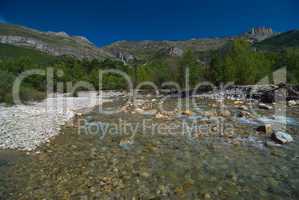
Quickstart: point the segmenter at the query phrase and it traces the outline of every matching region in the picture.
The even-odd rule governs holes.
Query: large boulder
[[[276,131],[278,132],[274,132],[271,136],[272,140],[281,144],[285,144],[291,142],[293,142],[294,141],[292,136],[286,133],[281,131]]]

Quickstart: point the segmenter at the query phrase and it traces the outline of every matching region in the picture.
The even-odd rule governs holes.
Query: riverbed
[[[131,108],[124,98],[117,97],[103,105],[104,111],[111,111],[117,108],[122,111],[107,115],[96,105],[92,111],[85,114],[75,124],[62,126],[59,134],[54,137],[50,142],[40,146],[35,151],[28,154],[14,151],[8,152],[1,152],[1,183],[0,194],[7,199],[272,199],[298,199],[299,177],[299,141],[298,132],[299,110],[297,106],[288,108],[286,124],[285,131],[294,138],[294,142],[278,146],[267,146],[267,141],[271,141],[270,137],[264,133],[257,132],[256,128],[262,124],[264,119],[271,119],[270,123],[278,123],[271,110],[254,109],[263,120],[246,118],[245,123],[239,115],[240,109],[229,103],[226,109],[231,111],[231,115],[220,118],[227,124],[233,125],[233,133],[226,130],[220,133],[216,125],[211,122],[211,115],[218,112],[217,102],[206,101],[199,98],[189,109],[176,110],[177,99],[164,100],[144,95],[139,101],[142,109]],[[182,132],[182,127],[193,124],[196,118],[195,125],[208,127],[207,135],[198,131]],[[163,130],[147,128],[136,126],[145,120],[149,123],[147,127],[163,125]],[[157,116],[157,107],[162,103],[167,111]],[[123,122],[132,127],[123,129]]]

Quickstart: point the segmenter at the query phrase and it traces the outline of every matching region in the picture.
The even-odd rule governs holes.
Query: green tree
[[[187,71],[185,70],[189,69],[189,74],[190,86],[192,87],[199,83],[199,82],[202,78],[202,66],[196,59],[196,58],[193,53],[189,48],[183,55],[180,61],[178,69],[178,80],[179,84],[183,87],[185,87],[185,82],[186,78],[185,78]]]

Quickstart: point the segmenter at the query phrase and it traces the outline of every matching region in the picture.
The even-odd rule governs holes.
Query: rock
[[[78,117],[82,117],[84,115],[81,113],[76,113],[75,116]]]
[[[213,108],[218,108],[218,105],[214,103],[210,106]]]
[[[224,110],[220,112],[220,116],[225,117],[230,117],[231,116],[231,112],[228,110]]]
[[[272,125],[270,124],[264,124],[266,125],[259,126],[256,130],[256,131],[261,132],[263,132],[267,134],[267,135],[271,135],[273,132]]]
[[[237,107],[242,110],[248,111],[249,109],[246,105],[242,105]]]
[[[119,144],[119,146],[123,148],[124,149],[128,150],[130,147],[131,144],[132,146],[133,142],[133,141],[127,138],[123,139],[122,138]]]
[[[244,103],[241,101],[234,101],[234,105],[239,105]]]
[[[258,42],[266,39],[274,35],[273,30],[272,32],[272,28],[259,27],[253,28],[248,32],[244,34],[249,38],[251,42]]]
[[[241,142],[240,141],[235,139],[236,140],[232,140],[231,144],[232,142],[232,144],[237,146],[241,144]]]
[[[147,172],[145,171],[141,173],[141,176],[145,178],[151,177],[149,176],[151,175]]]
[[[216,116],[216,113],[215,113],[211,111],[206,111],[201,114],[207,117],[212,117]]]
[[[140,108],[136,108],[135,111],[140,114],[143,114],[144,112],[144,110]]]
[[[293,140],[292,136],[286,133],[281,131],[277,131],[277,132],[272,133],[271,138],[272,140],[281,144],[285,144],[291,142],[293,142]]]
[[[293,100],[289,100],[291,101],[288,101],[288,106],[293,107],[291,106],[296,106],[297,104],[297,102]]]
[[[184,111],[183,110],[182,115],[188,116],[192,116],[192,111],[188,110]]]
[[[250,112],[244,111],[240,111],[239,116],[240,117],[250,118],[254,118],[254,117]]]
[[[273,109],[273,107],[269,105],[263,103],[259,103],[258,106],[260,109],[264,109],[269,110]]]
[[[154,115],[158,112],[157,111],[156,109],[153,109],[149,110],[145,110],[143,113],[143,115]]]
[[[167,119],[167,116],[164,115],[160,113],[157,113],[155,116],[156,119]]]
[[[209,193],[205,193],[204,195],[204,199],[208,200],[212,198],[211,197]]]
[[[9,44],[16,46],[28,47],[56,56],[61,56],[66,55],[73,56],[80,59],[87,58],[96,58],[99,56],[106,54],[107,53],[98,49],[92,44],[77,38],[78,37],[68,37],[61,35],[65,33],[55,33],[67,39],[69,44],[62,42],[62,45],[58,45],[55,43],[48,41],[50,40],[45,40],[44,33],[39,33],[42,35],[39,35],[34,32],[35,37],[31,37],[14,35],[0,35],[0,43]],[[16,34],[19,32],[18,28],[16,28]],[[27,32],[29,30],[21,30],[22,32],[25,31]],[[29,32],[30,35],[33,34]]]
[[[184,51],[181,49],[177,47],[172,47],[168,50],[168,54],[171,56],[176,57],[181,57],[183,55]]]

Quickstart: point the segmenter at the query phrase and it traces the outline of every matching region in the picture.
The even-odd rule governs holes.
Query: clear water
[[[228,138],[215,136],[192,139],[185,136],[175,134],[169,135],[153,135],[138,131],[132,142],[122,143],[122,141],[130,140],[130,135],[109,135],[101,139],[96,135],[77,134],[77,130],[72,127],[64,127],[61,134],[54,139],[51,144],[42,146],[39,154],[23,155],[15,155],[11,153],[2,154],[0,165],[1,175],[0,193],[4,199],[270,199],[299,199],[299,147],[298,126],[290,124],[287,131],[293,136],[295,142],[285,145],[280,148],[267,147],[263,144],[268,138],[255,132],[256,124],[246,124],[236,121],[236,134],[234,138]],[[95,111],[87,115],[89,121],[111,123],[120,118],[133,122],[138,122],[146,117],[138,114],[120,114],[112,116],[104,116]],[[298,109],[292,109],[288,116],[295,121],[299,120]],[[170,123],[169,121],[155,120],[159,123]],[[7,159],[10,154],[15,160]],[[180,117],[174,120],[169,120],[180,122]]]

